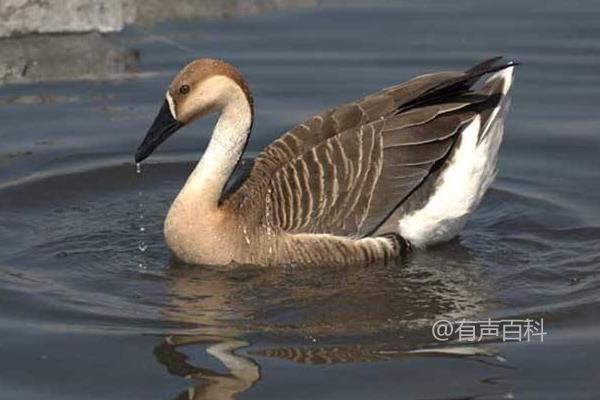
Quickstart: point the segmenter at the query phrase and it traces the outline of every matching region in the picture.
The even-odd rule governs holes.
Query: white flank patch
[[[480,202],[483,196],[495,177],[497,156],[503,134],[503,111],[505,104],[504,99],[493,112],[489,122],[485,127],[484,140],[478,144],[482,119],[478,116],[464,128],[458,146],[454,151],[439,179],[439,185],[424,207],[406,216],[399,220],[399,234],[414,246],[419,247],[442,242],[449,240],[458,234],[466,222],[468,216]],[[512,82],[513,67],[495,73],[490,79],[503,78],[503,94],[507,93]]]

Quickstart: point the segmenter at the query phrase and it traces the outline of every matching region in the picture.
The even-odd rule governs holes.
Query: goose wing
[[[276,140],[257,156],[249,175],[229,201],[240,203],[243,199],[260,197],[264,206],[263,223],[294,233],[323,233],[348,236],[364,236],[374,231],[445,159],[463,127],[478,114],[494,107],[500,100],[493,96],[475,92],[470,89],[482,75],[507,67],[512,64],[498,64],[501,58],[493,58],[463,72],[443,72],[421,76],[358,100],[324,112],[297,126]]]

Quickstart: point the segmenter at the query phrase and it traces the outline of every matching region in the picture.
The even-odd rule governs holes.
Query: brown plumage
[[[421,210],[440,184],[440,177],[452,157],[466,127],[478,123],[478,142],[483,141],[491,122],[499,120],[498,111],[510,84],[501,71],[479,88],[475,86],[482,76],[512,67],[514,63],[502,63],[495,57],[464,72],[443,72],[424,75],[322,113],[295,127],[268,146],[257,156],[247,178],[231,192],[223,195],[223,189],[243,151],[252,122],[252,99],[248,87],[236,70],[224,63],[215,61],[197,61],[184,69],[168,89],[177,110],[177,102],[187,101],[177,91],[182,84],[194,85],[193,90],[210,77],[225,76],[240,88],[246,100],[250,116],[243,139],[225,150],[207,150],[206,156],[228,152],[233,162],[222,174],[228,175],[211,186],[204,185],[204,193],[216,192],[219,202],[190,208],[196,212],[214,215],[193,215],[191,211],[181,212],[183,219],[169,216],[166,231],[168,243],[175,256],[189,262],[221,264],[231,262],[269,265],[287,263],[339,265],[374,263],[395,257],[407,245],[397,227],[398,221],[410,211]],[[203,115],[207,111],[226,109],[226,98],[219,98],[212,104],[190,103],[187,107]],[[232,131],[216,131],[212,138],[220,143],[234,143]],[[183,226],[191,218],[207,221],[193,228]],[[493,150],[489,150],[490,162],[494,163],[501,134]],[[173,205],[175,210],[183,208],[181,194]],[[484,191],[490,183],[482,181],[475,189]],[[206,240],[210,234],[219,240]],[[184,247],[175,242],[186,242]]]

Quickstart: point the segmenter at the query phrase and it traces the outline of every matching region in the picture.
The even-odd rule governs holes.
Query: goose
[[[185,66],[169,85],[163,104],[135,155],[135,162],[140,163],[177,130],[213,112],[219,115],[207,148],[170,207],[164,223],[165,242],[174,260],[187,264],[225,266],[233,264],[334,266],[361,265],[389,262],[409,250],[448,241],[457,235],[496,176],[496,166],[515,62],[506,62],[496,56],[464,71],[449,71],[426,74],[323,112],[301,123],[275,140],[256,156],[247,174],[232,185],[230,180],[246,148],[254,120],[253,98],[249,86],[236,68],[220,59],[198,59]]]

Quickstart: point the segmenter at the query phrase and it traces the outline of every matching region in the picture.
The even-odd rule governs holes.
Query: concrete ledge
[[[123,2],[119,0],[63,0],[59,1],[39,0],[1,0],[0,5],[0,37],[5,37],[38,33],[59,33],[96,31],[103,32],[109,32],[121,30],[125,23]]]
[[[118,31],[128,24],[153,24],[164,20],[187,19],[214,19],[261,13],[266,11],[316,5],[316,0],[101,0],[0,0],[0,84],[23,83],[46,81],[87,79],[108,79],[136,74],[139,56],[138,52],[121,49],[115,42],[113,35],[105,33]]]
[[[96,31],[101,32],[113,32],[121,30],[126,24],[139,23],[153,23],[169,19],[218,18],[252,14],[273,10],[316,5],[317,0],[154,0],[0,0],[0,38],[38,33],[75,33]]]
[[[136,72],[139,55],[136,51],[130,51],[122,49],[116,44],[112,36],[95,32],[88,33],[32,35],[21,37],[0,39],[0,86],[4,83],[27,83],[43,81],[48,81],[82,79],[109,79],[113,77]]]

